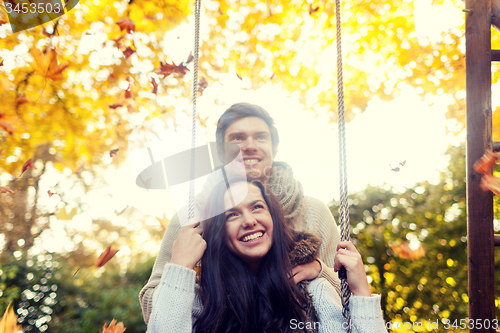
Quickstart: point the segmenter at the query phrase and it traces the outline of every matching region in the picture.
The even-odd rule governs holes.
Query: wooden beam
[[[491,50],[491,60],[492,62],[496,61],[494,62],[500,61],[500,50]]]
[[[491,323],[495,316],[494,261],[493,208],[493,197],[490,191],[483,192],[479,187],[481,176],[472,167],[475,161],[480,158],[491,144],[492,138],[491,79],[491,1],[479,0],[465,0],[466,14],[466,93],[467,165],[467,216],[468,262],[469,318],[475,321],[489,319]],[[494,332],[494,329],[479,329],[475,327],[468,332]]]
[[[494,235],[494,245],[496,246],[500,246],[500,235]]]

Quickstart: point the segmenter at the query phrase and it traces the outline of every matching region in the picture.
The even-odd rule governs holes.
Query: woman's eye
[[[231,213],[227,215],[226,216],[226,220],[228,220],[233,217],[237,215],[235,213]]]
[[[264,206],[259,204],[260,205],[255,205],[254,207],[254,211],[256,209],[264,209]]]

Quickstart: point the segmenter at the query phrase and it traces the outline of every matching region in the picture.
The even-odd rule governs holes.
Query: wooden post
[[[475,322],[470,321],[470,332],[494,332],[494,329],[477,328],[479,321],[483,322],[487,319],[491,322],[495,319],[494,260],[493,213],[493,201],[491,192],[483,192],[479,187],[481,176],[473,168],[473,163],[484,154],[486,148],[491,147],[492,135],[491,83],[491,4],[489,0],[466,0],[465,4],[466,20],[466,123],[467,137],[467,218],[468,248],[468,264],[469,318]]]

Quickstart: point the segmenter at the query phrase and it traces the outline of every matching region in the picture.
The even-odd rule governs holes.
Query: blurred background
[[[151,120],[160,118],[166,131],[187,138],[192,108],[194,21],[194,1],[159,0],[81,1],[64,15],[30,29],[13,33],[3,6],[0,10],[0,271],[0,314],[11,303],[23,332],[97,332],[115,317],[131,333],[146,332],[137,295],[150,276],[166,225],[175,212],[170,191],[138,188],[130,155],[141,133],[151,132]],[[463,2],[458,0],[389,0],[385,1],[345,0],[341,9],[347,136],[347,151],[352,237],[363,256],[374,293],[381,293],[385,319],[389,322],[420,322],[428,332],[426,323],[468,317],[465,184],[465,40]],[[198,98],[198,120],[204,140],[214,141],[217,118],[235,102],[249,102],[263,106],[275,118],[281,141],[276,159],[289,163],[308,194],[324,201],[338,219],[338,153],[335,7],[333,1],[291,0],[203,0],[201,10],[200,60]],[[99,255],[108,245],[120,250],[104,267],[94,266]],[[493,111],[499,107],[498,64],[493,62]],[[493,112],[494,141],[500,139],[500,118]],[[492,49],[500,49],[500,34],[492,28]],[[500,230],[500,222],[494,219],[495,232]],[[27,20],[41,19],[26,15]],[[416,330],[394,329],[399,332]]]

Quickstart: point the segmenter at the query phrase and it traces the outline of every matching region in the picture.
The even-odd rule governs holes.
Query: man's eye
[[[240,136],[236,136],[238,137],[234,137],[233,140],[238,140],[238,141],[242,139]]]

